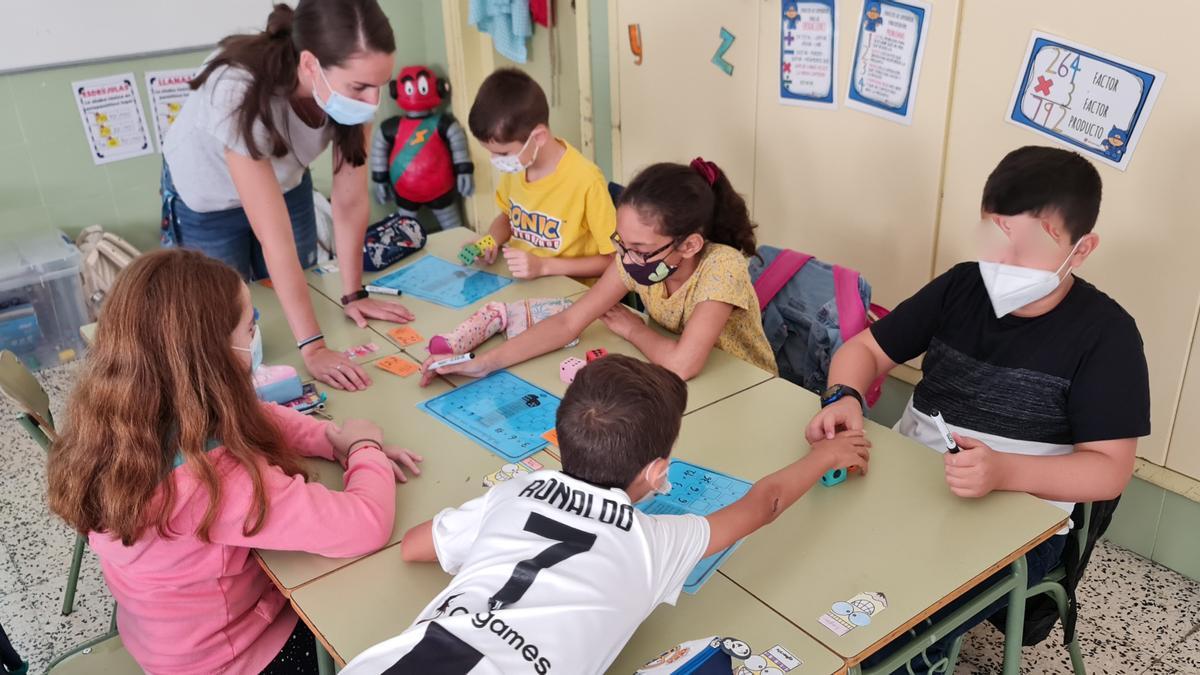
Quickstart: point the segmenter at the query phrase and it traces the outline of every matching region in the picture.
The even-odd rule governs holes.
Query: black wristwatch
[[[861,407],[865,407],[862,395],[855,389],[846,385],[839,384],[828,387],[820,396],[821,407],[824,408],[848,396],[857,400]]]
[[[343,307],[358,300],[364,299],[369,297],[369,293],[364,287],[352,293],[345,295],[340,298],[340,302]]]

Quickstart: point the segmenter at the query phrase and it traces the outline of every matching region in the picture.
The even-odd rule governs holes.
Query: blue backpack
[[[859,273],[851,269],[817,260],[810,255],[770,246],[760,246],[756,256],[750,260],[749,269],[758,297],[766,336],[774,353],[781,377],[819,394],[827,387],[828,370],[833,354],[844,342],[869,326],[869,312],[878,317],[886,316],[887,310],[871,303],[871,287]],[[879,398],[883,378],[879,378],[865,394],[867,405],[873,405]]]

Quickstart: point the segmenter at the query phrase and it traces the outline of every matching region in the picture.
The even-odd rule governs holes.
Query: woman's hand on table
[[[371,380],[363,369],[343,353],[334,351],[326,347],[323,342],[307,346],[302,351],[305,367],[312,376],[324,383],[341,390],[356,391],[364,390],[371,385]]]
[[[414,319],[414,314],[403,305],[397,302],[387,301],[370,298],[364,298],[350,303],[344,307],[344,313],[360,328],[367,328],[367,319],[377,319],[397,323],[408,323]]]

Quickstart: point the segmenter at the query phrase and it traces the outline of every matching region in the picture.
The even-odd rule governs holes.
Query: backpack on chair
[[[85,298],[91,318],[95,320],[105,296],[111,288],[119,272],[129,265],[141,254],[139,250],[117,235],[106,231],[98,224],[83,229],[75,241],[82,255],[81,269]]]
[[[829,366],[835,351],[846,341],[869,326],[873,317],[880,318],[889,311],[871,303],[871,286],[854,270],[815,259],[810,255],[769,246],[760,246],[757,255],[750,260],[749,269],[759,301],[765,332],[775,356],[780,376],[813,392],[820,393],[827,387]],[[868,407],[879,399],[883,381],[881,376],[864,395]]]

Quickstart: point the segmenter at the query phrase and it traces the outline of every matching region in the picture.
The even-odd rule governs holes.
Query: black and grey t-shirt
[[[1134,320],[1118,303],[1079,277],[1061,303],[1043,316],[996,318],[976,263],[961,263],[935,279],[870,328],[874,337],[890,359],[900,364],[924,353],[923,377],[897,427],[904,434],[938,450],[944,450],[928,412],[940,411],[951,429],[980,440],[999,451],[1041,455],[1067,454],[1079,443],[1141,437],[1151,432],[1148,375],[1141,337]],[[1053,502],[1069,512],[1073,505]]]

